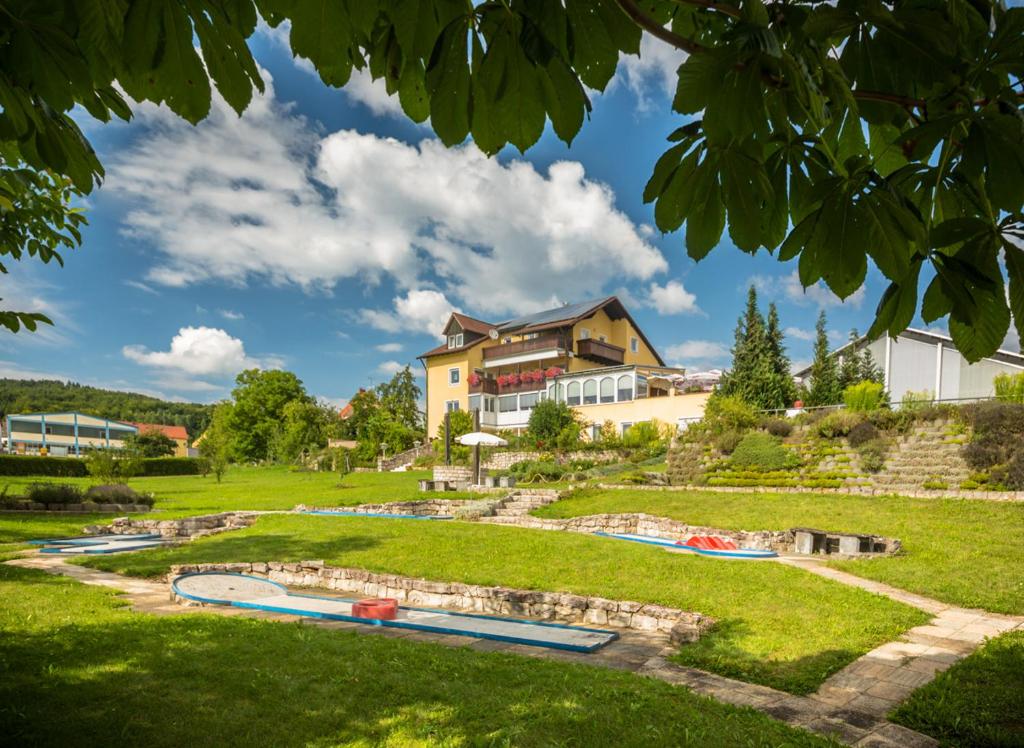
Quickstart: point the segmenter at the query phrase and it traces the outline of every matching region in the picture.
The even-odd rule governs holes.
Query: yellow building
[[[523,429],[536,402],[548,398],[563,400],[579,412],[583,421],[597,428],[608,419],[623,431],[634,423],[656,419],[676,426],[701,416],[708,394],[683,392],[684,370],[668,367],[616,296],[598,300],[565,306],[494,325],[456,312],[451,315],[443,331],[446,343],[420,356],[426,371],[427,435],[435,438],[446,411],[479,410],[484,430]]]

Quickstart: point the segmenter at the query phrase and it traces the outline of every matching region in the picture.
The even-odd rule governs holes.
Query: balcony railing
[[[567,340],[561,335],[544,335],[535,338],[501,344],[483,349],[483,357],[485,361],[550,349],[565,349]]]
[[[475,385],[471,379],[468,384],[468,392],[471,394],[479,394],[498,395],[498,385],[496,379],[489,377],[481,377]]]
[[[582,358],[610,365],[623,365],[625,349],[594,338],[586,338],[577,341],[577,355]]]

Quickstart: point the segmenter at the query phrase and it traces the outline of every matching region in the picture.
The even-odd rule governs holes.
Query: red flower
[[[515,373],[508,375],[507,380],[508,384],[512,386],[519,384],[521,378]]]
[[[497,383],[499,387],[505,387],[509,382],[509,378],[504,375],[499,375],[496,379]]]
[[[471,373],[468,379],[470,385],[475,386],[479,385],[481,381],[481,377],[475,373]]]
[[[544,381],[545,376],[544,371],[538,369],[531,372],[530,375],[533,381],[537,383]]]
[[[556,377],[562,373],[562,369],[556,366],[553,366],[548,368],[545,372],[548,378],[552,378]]]

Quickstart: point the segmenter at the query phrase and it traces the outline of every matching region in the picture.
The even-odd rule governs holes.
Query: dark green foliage
[[[717,391],[709,398],[705,408],[704,416],[701,422],[710,433],[715,435],[730,431],[743,431],[754,427],[758,421],[758,416],[750,405],[738,397],[725,395]]]
[[[714,437],[714,444],[715,448],[724,454],[731,454],[737,447],[744,437],[741,432],[733,430],[734,431],[725,431]]]
[[[232,392],[233,404],[228,421],[233,444],[233,451],[238,459],[254,462],[266,460],[270,455],[270,449],[283,420],[285,407],[293,401],[311,402],[303,384],[294,373],[278,370],[249,369],[238,374],[235,381],[236,385]]]
[[[137,476],[142,477],[172,476],[185,475],[199,475],[208,473],[210,469],[208,462],[204,458],[178,457],[164,457],[160,458],[144,459],[139,461],[140,466]]]
[[[0,379],[0,414],[74,411],[125,422],[136,422],[184,426],[191,437],[195,438],[202,433],[210,422],[214,406],[191,403],[172,402],[137,393],[108,390],[74,383],[51,380],[34,380]]]
[[[767,324],[758,307],[756,288],[750,285],[745,312],[737,322],[730,370],[724,375],[718,389],[721,395],[738,398],[755,408],[769,410],[789,407],[795,397],[795,390],[790,371],[790,363],[785,351],[775,303],[769,304],[769,316]]]
[[[84,502],[82,489],[75,485],[50,483],[36,483],[27,487],[25,495],[31,501],[46,504],[76,504]]]
[[[964,406],[961,411],[965,420],[973,429],[972,439],[962,450],[963,457],[974,470],[986,470],[1010,462],[1016,454],[1024,450],[1024,405],[995,402],[988,402]],[[993,482],[1001,482],[993,475]]]
[[[788,420],[780,418],[773,418],[765,420],[764,429],[773,436],[782,438],[787,437],[792,433],[792,425]]]
[[[60,477],[85,477],[88,473],[85,462],[79,459],[35,456],[0,455],[0,475],[7,476],[37,476]]]
[[[527,428],[528,433],[541,448],[555,445],[560,434],[568,427],[577,423],[575,411],[564,402],[547,399],[540,402],[533,408],[530,415]]]
[[[770,471],[791,469],[799,466],[800,460],[794,453],[782,446],[777,438],[769,434],[758,432],[753,432],[745,435],[732,452],[729,462],[730,466],[736,469],[746,469],[766,472]]]
[[[811,383],[806,395],[805,406],[819,406],[834,405],[841,402],[842,389],[835,358],[829,355],[829,344],[827,332],[827,319],[823,309],[819,314],[816,324],[816,333],[813,351],[813,360],[810,372]]]
[[[861,422],[862,418],[854,414],[843,411],[836,411],[830,413],[818,421],[815,425],[815,430],[818,435],[824,438],[835,438],[847,436],[856,425]]]
[[[847,434],[849,443],[853,447],[859,447],[872,440],[878,439],[880,435],[876,426],[869,421],[861,421],[852,427]]]
[[[546,482],[554,482],[560,480],[572,469],[568,466],[558,463],[552,460],[537,460],[535,461],[525,461],[514,464],[509,469],[509,474],[515,477],[518,483]]]
[[[146,494],[141,494],[124,484],[105,485],[93,486],[86,491],[84,500],[99,503],[126,504],[141,504],[152,506],[155,502],[153,496]]]
[[[157,458],[173,455],[176,448],[176,442],[160,431],[154,430],[148,430],[129,437],[126,441],[125,447],[139,456],[149,458]]]
[[[1006,463],[993,467],[990,473],[991,481],[1004,486],[1009,490],[1024,490],[1024,449],[1018,447]]]

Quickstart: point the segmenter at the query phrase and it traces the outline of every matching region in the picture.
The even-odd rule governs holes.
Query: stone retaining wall
[[[259,512],[226,512],[217,514],[197,516],[171,520],[145,519],[133,519],[126,517],[115,518],[110,525],[91,525],[84,528],[85,534],[133,534],[158,533],[163,537],[198,537],[247,527],[254,524]]]
[[[534,461],[541,458],[542,453],[534,451],[501,451],[492,453],[482,462],[482,466],[494,470],[506,470],[516,463],[527,461]],[[596,451],[581,450],[554,455],[555,461],[559,463],[563,463],[581,460],[588,460],[598,463],[604,463],[622,460],[620,454],[612,450]]]
[[[44,513],[63,512],[81,513],[126,512],[143,513],[153,511],[150,506],[143,504],[120,504],[88,502],[73,504],[46,504],[28,501],[17,501],[0,504],[0,512],[40,512]]]
[[[433,466],[432,480],[436,482],[443,481],[453,483],[472,483],[473,477],[473,472],[471,467],[451,465],[453,466],[441,465]],[[487,475],[486,471],[482,469],[481,472],[482,476]]]
[[[491,524],[513,525],[525,528],[593,534],[597,532],[621,534],[631,534],[685,541],[695,535],[712,535],[733,540],[738,546],[746,548],[791,552],[794,544],[793,531],[736,531],[700,526],[693,526],[677,520],[640,513],[590,515],[565,519],[550,519],[534,517],[529,515],[489,517],[482,520]]]
[[[377,471],[390,471],[398,467],[411,464],[419,457],[429,455],[433,453],[433,449],[430,442],[399,453],[387,458],[377,458]]]
[[[713,619],[701,614],[651,604],[561,593],[432,581],[357,569],[326,566],[322,561],[305,561],[296,563],[240,563],[171,566],[169,582],[182,573],[202,571],[222,571],[249,574],[290,586],[325,588],[362,597],[391,597],[404,604],[497,615],[529,617],[548,621],[670,633],[674,641],[694,641],[714,623]]]
[[[940,499],[944,498],[965,499],[979,499],[998,502],[1024,502],[1024,491],[1010,491],[1002,492],[954,489],[940,490],[886,490],[868,486],[832,488],[799,487],[733,486],[682,485],[660,486],[598,483],[595,487],[605,489],[696,491],[709,491],[725,493],[798,493],[885,496],[896,496],[914,498]]]
[[[342,511],[371,514],[379,513],[388,514],[409,514],[419,516],[452,516],[462,519],[471,519],[491,514],[502,502],[500,498],[490,499],[460,500],[451,499],[433,498],[420,501],[391,502],[342,507],[322,507],[299,505],[295,507],[295,511]],[[502,489],[506,494],[509,489]]]

